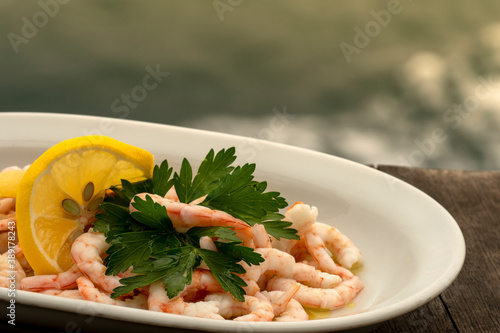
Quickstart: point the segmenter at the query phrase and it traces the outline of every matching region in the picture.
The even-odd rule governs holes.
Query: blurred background
[[[500,2],[492,0],[477,2],[438,1],[386,1],[354,2],[282,0],[146,1],[72,0],[0,1],[0,111],[28,111],[85,114],[147,121],[237,134],[299,146],[347,158],[362,163],[389,164],[452,169],[481,170],[500,169]]]

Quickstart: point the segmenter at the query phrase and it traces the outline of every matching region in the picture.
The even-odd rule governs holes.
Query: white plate
[[[270,189],[280,191],[290,204],[298,200],[319,207],[319,221],[334,225],[351,238],[362,251],[365,265],[359,276],[366,286],[355,300],[355,306],[333,311],[332,318],[296,323],[247,323],[193,318],[66,299],[20,291],[16,293],[16,305],[26,307],[31,314],[18,312],[16,320],[39,325],[40,313],[50,320],[65,318],[70,325],[87,325],[96,329],[98,321],[112,323],[114,328],[124,325],[146,324],[155,327],[167,327],[222,332],[315,332],[370,328],[382,322],[410,311],[428,302],[448,287],[460,271],[465,255],[465,243],[459,227],[446,210],[424,193],[405,183],[372,168],[329,155],[289,146],[242,137],[142,122],[98,117],[33,113],[2,113],[0,117],[0,167],[29,164],[46,149],[64,139],[90,134],[104,134],[151,151],[159,163],[167,157],[177,171],[183,156],[198,164],[211,148],[218,149],[236,146],[238,158],[236,163],[256,162],[256,178],[268,181]],[[10,301],[7,292],[2,288],[0,296],[4,302]],[[75,312],[81,320],[75,322]]]

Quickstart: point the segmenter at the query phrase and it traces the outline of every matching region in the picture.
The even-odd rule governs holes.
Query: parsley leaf
[[[279,199],[279,192],[271,192],[263,193],[268,183],[262,182],[263,183],[252,182],[253,178],[252,172],[256,169],[254,164],[246,164],[241,167],[236,167],[231,174],[226,175],[219,187],[209,194],[201,204],[211,208],[224,211],[252,225],[259,222],[270,213],[275,213],[281,208],[286,207],[286,202]]]
[[[228,227],[192,227],[185,233],[176,232],[164,206],[154,202],[147,194],[145,200],[135,196],[133,206],[138,211],[130,212],[125,212],[124,207],[109,203],[103,204],[103,213],[97,215],[98,220],[95,224],[96,231],[105,232],[107,242],[111,244],[107,252],[108,256],[104,259],[107,266],[106,274],[116,275],[133,267],[132,272],[139,275],[121,279],[122,286],[115,289],[111,297],[117,297],[161,279],[170,298],[174,297],[184,289],[185,285],[191,283],[192,273],[204,260],[207,265],[221,285],[223,289],[231,293],[240,301],[244,301],[244,292],[242,288],[245,284],[243,280],[236,275],[246,272],[239,263],[242,259],[250,264],[258,264],[263,261],[262,257],[251,248],[242,246],[240,240],[235,236],[235,232]],[[219,252],[199,248],[199,239],[204,236],[217,238],[220,248]],[[140,231],[134,231],[131,227],[143,229]]]
[[[163,272],[163,278],[162,283],[165,283],[165,289],[169,298],[175,297],[178,293],[184,289],[185,285],[190,285],[193,271],[198,267],[201,262],[200,258],[194,250],[188,246],[170,249],[158,253],[153,257],[157,260],[153,264],[153,272],[159,271]]]
[[[139,287],[149,285],[162,278],[165,273],[162,271],[148,271],[147,274],[137,275],[121,279],[120,278],[120,282],[124,285],[114,289],[112,294],[110,296],[114,298],[124,295],[130,292]]]
[[[177,196],[180,202],[188,203],[197,198],[193,198],[192,181],[192,169],[190,164],[187,159],[183,159],[180,172],[179,174],[175,173],[174,176],[175,188]]]
[[[234,168],[230,166],[236,159],[235,152],[235,148],[232,147],[226,150],[222,149],[214,158],[214,151],[212,148],[200,165],[197,173],[193,181],[193,188],[195,191],[195,196],[200,197],[209,193],[218,187],[220,180]]]
[[[259,182],[253,181],[254,176],[252,175],[255,169],[255,164],[244,164],[246,165],[236,167],[230,174],[226,175],[221,184],[212,192],[211,192],[201,204],[210,208],[224,211],[235,217],[240,219],[251,225],[257,223],[263,223],[267,232],[272,236],[278,239],[281,237],[297,239],[296,230],[292,228],[288,228],[291,224],[267,224],[263,222],[271,218],[279,220],[285,217],[278,213],[280,209],[286,207],[287,203],[280,193],[275,191],[265,192],[267,186],[267,182]]]
[[[153,242],[157,233],[153,230],[148,230],[148,231],[121,233],[117,241],[113,242],[111,246],[107,251],[110,255],[105,259],[108,264],[106,272],[109,275],[115,275],[126,270],[132,266],[138,266],[144,261],[149,259],[152,253],[151,246],[151,242]],[[133,248],[133,252],[129,250]]]
[[[215,237],[226,240],[238,243],[241,243],[241,240],[234,234],[237,234],[228,227],[192,227],[187,231],[185,235],[191,238],[194,243],[198,243],[201,237],[206,236],[211,237]]]
[[[234,257],[221,253],[204,249],[198,251],[200,256],[211,270],[214,276],[224,290],[231,293],[235,298],[241,302],[243,302],[245,293],[242,287],[247,286],[247,285],[237,274],[243,274],[245,271],[242,266],[238,264],[239,258]]]
[[[102,212],[96,215],[97,220],[94,224],[94,230],[106,234],[108,243],[112,243],[116,236],[124,232],[145,230],[145,226],[134,220],[130,215],[128,209],[128,205],[125,207],[110,203],[105,202],[100,205]]]
[[[158,280],[163,281],[168,297],[174,297],[191,281],[193,271],[204,261],[222,287],[240,301],[244,301],[244,290],[245,282],[237,275],[246,272],[239,263],[243,261],[250,265],[258,265],[265,260],[251,248],[243,246],[233,230],[229,227],[192,227],[183,234],[175,229],[164,207],[154,201],[147,194],[144,200],[135,195],[142,193],[148,193],[163,196],[174,186],[180,202],[189,203],[196,199],[205,197],[200,204],[215,210],[222,210],[251,225],[262,223],[269,234],[276,238],[298,239],[297,231],[291,227],[291,222],[282,221],[284,216],[278,211],[288,205],[279,192],[271,191],[266,192],[267,182],[254,181],[255,164],[246,164],[234,167],[230,165],[236,160],[235,148],[231,147],[215,153],[213,149],[209,151],[193,178],[193,168],[187,159],[183,160],[179,173],[173,171],[166,160],[154,168],[152,178],[138,182],[121,181],[121,185],[113,187],[101,207],[102,213],[96,215],[97,220],[94,224],[94,230],[106,234],[106,241],[110,244],[105,261],[107,268],[106,273],[115,275],[133,267],[132,272],[138,274],[121,280],[122,286],[114,290],[112,297],[123,295],[137,288],[148,285]],[[217,251],[199,248],[199,241],[202,236],[214,237]],[[133,198],[133,206],[137,211],[129,212],[129,205]]]
[[[136,197],[132,205],[138,211],[131,212],[130,215],[137,221],[152,229],[161,230],[173,231],[173,226],[171,221],[165,208],[159,204],[154,202],[152,198],[148,194],[145,201],[139,198],[140,197]]]
[[[179,174],[175,173],[174,175],[175,189],[180,201],[184,203],[188,203],[209,193],[215,188],[217,187],[220,180],[233,169],[230,165],[236,159],[234,147],[225,150],[223,149],[215,155],[214,151],[212,148],[200,165],[197,173],[193,180],[192,173],[192,168],[187,159],[183,160]]]
[[[264,260],[260,254],[253,251],[253,249],[248,247],[242,246],[234,246],[238,244],[236,243],[224,242],[220,242],[216,241],[215,243],[219,252],[220,253],[229,255],[238,259],[238,261],[245,261],[249,265],[259,265]]]
[[[288,204],[278,191],[265,192],[268,183],[254,181],[255,164],[247,164],[233,168],[229,165],[236,159],[235,148],[232,147],[226,150],[222,149],[215,155],[212,148],[199,167],[193,180],[193,170],[188,160],[183,158],[180,172],[174,174],[173,180],[177,195],[181,202],[188,203],[203,196],[207,196],[200,204],[212,209],[224,211],[235,217],[240,219],[251,225],[271,220],[280,220],[285,217],[279,213],[279,209],[285,208]],[[277,239],[283,238],[297,239],[296,229],[289,228],[290,224],[275,223],[273,224],[264,224],[268,233]]]
[[[149,191],[141,191],[159,195],[163,197],[173,185],[173,180],[170,178],[174,168],[168,166],[168,161],[164,160],[159,166],[157,165],[154,167],[152,179],[152,189]]]
[[[289,227],[293,224],[291,222],[278,220],[271,221],[267,221],[262,223],[264,226],[268,234],[273,235],[276,239],[280,240],[281,237],[288,239],[300,240],[300,236],[297,234],[297,230]]]
[[[111,196],[106,198],[106,201],[121,206],[127,207],[134,196],[140,193],[149,193],[164,196],[173,185],[173,179],[170,178],[174,168],[168,166],[168,161],[164,160],[161,164],[154,166],[152,178],[137,182],[132,183],[124,179],[121,180],[121,186],[116,186],[110,187],[114,194]]]

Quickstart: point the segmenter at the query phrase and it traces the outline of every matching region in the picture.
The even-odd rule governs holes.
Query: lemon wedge
[[[19,241],[24,254],[36,274],[55,274],[69,269],[73,263],[70,252],[73,241],[88,228],[92,222],[106,191],[110,186],[120,184],[122,178],[132,182],[146,179],[151,177],[155,159],[152,154],[142,149],[105,136],[84,136],[63,141],[50,148],[32,163],[19,184],[16,200],[16,216]]]

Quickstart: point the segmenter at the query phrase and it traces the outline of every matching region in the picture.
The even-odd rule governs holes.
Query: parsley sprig
[[[234,167],[230,165],[236,160],[234,147],[220,150],[216,155],[213,149],[207,154],[193,178],[193,170],[188,160],[184,158],[179,173],[173,171],[166,160],[159,165],[155,166],[152,178],[139,182],[122,181],[121,186],[110,188],[113,192],[101,206],[102,213],[98,214],[94,226],[95,230],[104,233],[110,246],[105,261],[107,268],[106,274],[114,275],[132,268],[137,275],[119,280],[124,285],[115,289],[111,297],[117,297],[161,279],[169,297],[175,297],[186,285],[191,283],[193,271],[204,261],[222,287],[240,301],[244,301],[244,290],[245,282],[237,275],[246,272],[239,262],[243,261],[250,265],[258,265],[264,259],[250,248],[243,246],[233,230],[227,227],[194,227],[183,233],[176,231],[164,207],[154,202],[149,195],[143,200],[135,195],[145,192],[163,196],[174,186],[180,202],[188,203],[199,198],[206,197],[200,204],[212,209],[221,210],[252,225],[262,223],[269,234],[276,238],[299,239],[295,229],[290,228],[291,222],[282,221],[283,216],[278,210],[287,206],[285,199],[277,192],[265,192],[268,183],[254,181],[255,164],[247,164]],[[216,239],[217,252],[199,248],[199,239],[205,235]],[[131,212],[127,209],[133,198],[133,206],[137,211]]]

